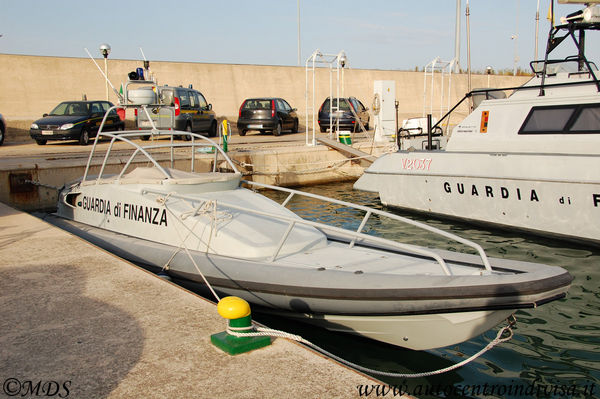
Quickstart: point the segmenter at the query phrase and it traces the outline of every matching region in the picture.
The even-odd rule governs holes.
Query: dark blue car
[[[114,105],[107,101],[69,101],[61,103],[48,114],[44,114],[43,118],[37,120],[30,126],[30,136],[40,145],[46,144],[48,140],[76,140],[82,145],[88,145],[90,138],[95,137],[98,131],[105,113]],[[114,108],[108,115],[102,131],[119,130],[124,130],[124,123],[120,118]]]
[[[367,108],[359,100],[354,97],[340,98],[333,98],[333,103],[328,96],[319,109],[318,118],[318,122],[321,132],[326,132],[329,128],[333,132],[339,126],[339,130],[347,130],[353,132],[361,131],[363,129],[358,125],[362,124],[365,130],[369,130],[369,126],[370,116]]]

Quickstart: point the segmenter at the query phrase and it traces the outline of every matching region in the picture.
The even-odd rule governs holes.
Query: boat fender
[[[235,331],[239,335],[232,335],[225,331],[211,335],[211,342],[216,346],[228,354],[233,355],[244,353],[267,346],[271,344],[271,338],[268,336],[242,336],[246,333],[251,333],[255,331],[252,325],[250,305],[245,300],[238,297],[229,296],[222,299],[218,302],[217,309],[218,313],[224,318],[229,320],[228,325],[228,330]]]

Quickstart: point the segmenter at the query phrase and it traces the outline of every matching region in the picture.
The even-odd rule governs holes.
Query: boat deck
[[[413,276],[418,275],[446,275],[438,262],[434,260],[411,255],[387,253],[373,249],[355,246],[350,253],[348,249],[348,244],[337,242],[331,242],[325,247],[317,248],[287,256],[278,259],[278,265],[294,267],[308,267],[318,269],[323,268],[327,270],[341,270],[351,272],[378,273]],[[474,267],[449,263],[448,267],[453,275],[478,275],[485,269],[481,267]]]

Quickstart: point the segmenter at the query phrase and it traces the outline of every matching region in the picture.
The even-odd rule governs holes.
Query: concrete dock
[[[305,133],[287,133],[280,136],[252,133],[243,137],[236,135],[231,136],[229,144],[229,155],[247,180],[282,186],[298,186],[356,180],[362,173],[367,164],[364,156],[375,158],[391,148],[393,143],[375,144],[365,134],[356,134],[351,153],[334,149],[325,145],[306,145],[307,137]],[[72,141],[62,142],[53,142],[40,146],[31,141],[20,143],[6,143],[0,147],[0,202],[27,211],[54,208],[58,198],[56,189],[83,176],[90,152],[91,146],[81,146]],[[107,168],[115,167],[114,171],[106,173],[115,173],[121,170],[123,159],[116,157]],[[97,149],[102,155],[111,142],[102,139],[98,144]],[[99,167],[104,156],[97,156],[92,162],[92,166]],[[125,147],[123,143],[116,143],[113,148],[116,152]],[[317,139],[325,139],[329,134],[318,132]],[[208,154],[197,156],[209,160],[214,156]],[[39,184],[25,184],[28,180]],[[166,162],[168,158],[166,153],[162,162]]]
[[[236,356],[226,355],[210,343],[210,335],[224,330],[225,322],[217,313],[215,304],[161,279],[31,215],[16,210],[0,203],[0,343],[0,378],[4,386],[0,396],[35,392],[36,383],[40,382],[39,392],[46,388],[58,391],[55,396],[81,398],[358,398],[358,385],[378,382],[332,361],[294,342],[279,338],[269,347]]]

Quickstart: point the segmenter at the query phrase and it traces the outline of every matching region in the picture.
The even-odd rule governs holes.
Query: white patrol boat
[[[84,177],[61,190],[56,215],[49,217],[52,222],[124,258],[157,271],[163,270],[173,278],[203,285],[217,296],[234,295],[246,299],[256,309],[298,318],[337,331],[349,332],[412,349],[427,349],[460,343],[494,327],[520,308],[531,308],[565,296],[573,278],[564,269],[531,263],[488,258],[480,246],[456,236],[385,212],[294,190],[243,181],[233,162],[216,143],[195,133],[174,131],[136,131],[119,134],[103,133],[101,128],[90,154]],[[374,219],[388,218],[415,225],[467,245],[474,254],[463,254],[408,245],[364,233]],[[285,207],[296,196],[307,196],[313,201],[329,201],[328,210],[338,205],[364,213],[362,224],[353,230],[302,219]],[[288,198],[280,204],[241,185],[256,187],[284,191]],[[107,140],[105,153],[96,158],[99,140]],[[156,140],[158,136],[170,136],[170,140]],[[187,135],[180,143],[172,138]],[[149,141],[132,140],[141,135]]]
[[[371,165],[354,185],[354,189],[377,192],[384,205],[476,222],[591,243],[600,244],[600,85],[597,68],[584,54],[584,39],[586,30],[600,30],[600,6],[593,6],[573,15],[550,32],[545,60],[530,63],[536,75],[523,86],[516,88],[508,98],[484,100],[468,117],[455,127],[444,151],[400,151],[382,156]],[[564,40],[575,41],[579,54],[560,60],[551,60],[548,55]]]

